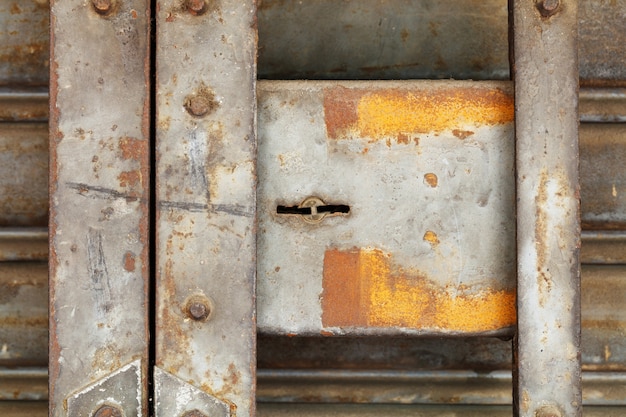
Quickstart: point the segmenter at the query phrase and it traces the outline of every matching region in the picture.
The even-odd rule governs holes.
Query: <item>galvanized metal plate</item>
[[[258,300],[258,326],[263,332],[295,334],[354,334],[375,333],[460,334],[509,333],[515,322],[513,126],[513,100],[510,82],[268,82],[259,83]],[[277,214],[278,206],[294,208],[309,197],[318,197],[328,205],[348,205],[350,213],[338,213],[314,224],[303,221],[302,216]]]
[[[139,403],[138,415],[146,415],[147,407],[148,301],[149,247],[148,237],[149,205],[149,9],[147,0],[111,2],[109,11],[97,10],[91,1],[54,1],[51,6],[52,44],[50,100],[50,409],[50,416],[66,416],[65,402],[69,397],[128,364],[139,361],[141,399],[130,398]],[[89,415],[95,410],[80,410],[81,415]]]
[[[169,0],[157,2],[156,84],[156,211],[156,359],[158,368],[228,405],[229,410],[238,416],[255,415],[255,279],[256,265],[255,178],[256,54],[255,2],[235,0],[186,2]],[[170,416],[182,409],[190,412],[185,396],[160,395],[155,400],[157,415]],[[155,372],[155,380],[166,377],[162,373]]]

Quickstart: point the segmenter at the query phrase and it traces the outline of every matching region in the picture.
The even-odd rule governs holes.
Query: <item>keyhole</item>
[[[329,215],[344,215],[349,214],[351,208],[347,205],[337,204],[326,204],[324,201],[317,197],[309,197],[303,201],[299,206],[277,206],[276,214],[285,215],[298,215],[305,221],[309,223],[318,223],[324,218]]]

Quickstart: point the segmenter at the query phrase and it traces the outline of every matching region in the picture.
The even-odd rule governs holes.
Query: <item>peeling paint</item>
[[[477,290],[463,286],[442,288],[417,271],[406,271],[393,264],[392,255],[377,249],[356,249],[346,250],[330,249],[325,252],[323,285],[322,318],[324,327],[347,327],[354,326],[377,327],[402,327],[416,329],[435,329],[453,332],[484,332],[515,326],[515,292],[510,289],[497,290],[489,288]]]

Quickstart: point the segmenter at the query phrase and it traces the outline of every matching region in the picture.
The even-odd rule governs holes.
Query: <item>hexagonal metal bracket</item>
[[[155,417],[167,417],[188,415],[188,412],[195,411],[210,417],[231,417],[230,406],[226,403],[212,396],[177,377],[155,366],[154,373],[154,379]]]
[[[142,417],[142,382],[141,361],[137,360],[123,367],[122,367],[110,374],[67,398],[68,417],[78,417],[93,416],[96,411],[101,407],[106,405],[120,409],[124,417]]]

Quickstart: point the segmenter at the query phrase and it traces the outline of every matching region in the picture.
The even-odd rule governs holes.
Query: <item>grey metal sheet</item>
[[[513,142],[513,100],[509,82],[267,82],[259,83],[259,167],[258,328],[264,332],[290,334],[365,334],[369,333],[462,334],[496,333],[509,334],[515,321]],[[296,207],[308,197],[318,197],[330,205],[349,205],[349,213],[338,213],[312,225],[300,216],[277,214],[277,206]]]
[[[580,220],[578,114],[578,73],[577,0],[546,0],[538,1],[516,0],[512,2],[513,26],[515,102],[517,233],[517,320],[514,389],[515,416],[524,417],[573,417],[582,415],[580,372]]]
[[[109,3],[110,13],[98,13],[91,1],[53,1],[51,6],[50,172],[50,416],[91,415],[105,402],[127,410],[125,417],[147,416],[148,306],[149,243],[148,238],[150,169],[149,164],[149,2],[140,0]],[[122,389],[98,392],[98,385],[122,387]],[[74,408],[66,409],[71,397]],[[120,392],[133,393],[129,398]]]
[[[256,332],[255,310],[256,234],[255,204],[256,126],[256,6],[254,1],[235,0],[187,2],[168,0],[157,2],[156,85],[156,264],[156,358],[155,385],[166,390],[155,398],[156,416],[170,416],[181,410],[190,411],[184,395],[170,395],[174,384],[178,393],[202,392],[203,406],[197,409],[208,415],[220,401],[233,416],[254,416]]]

